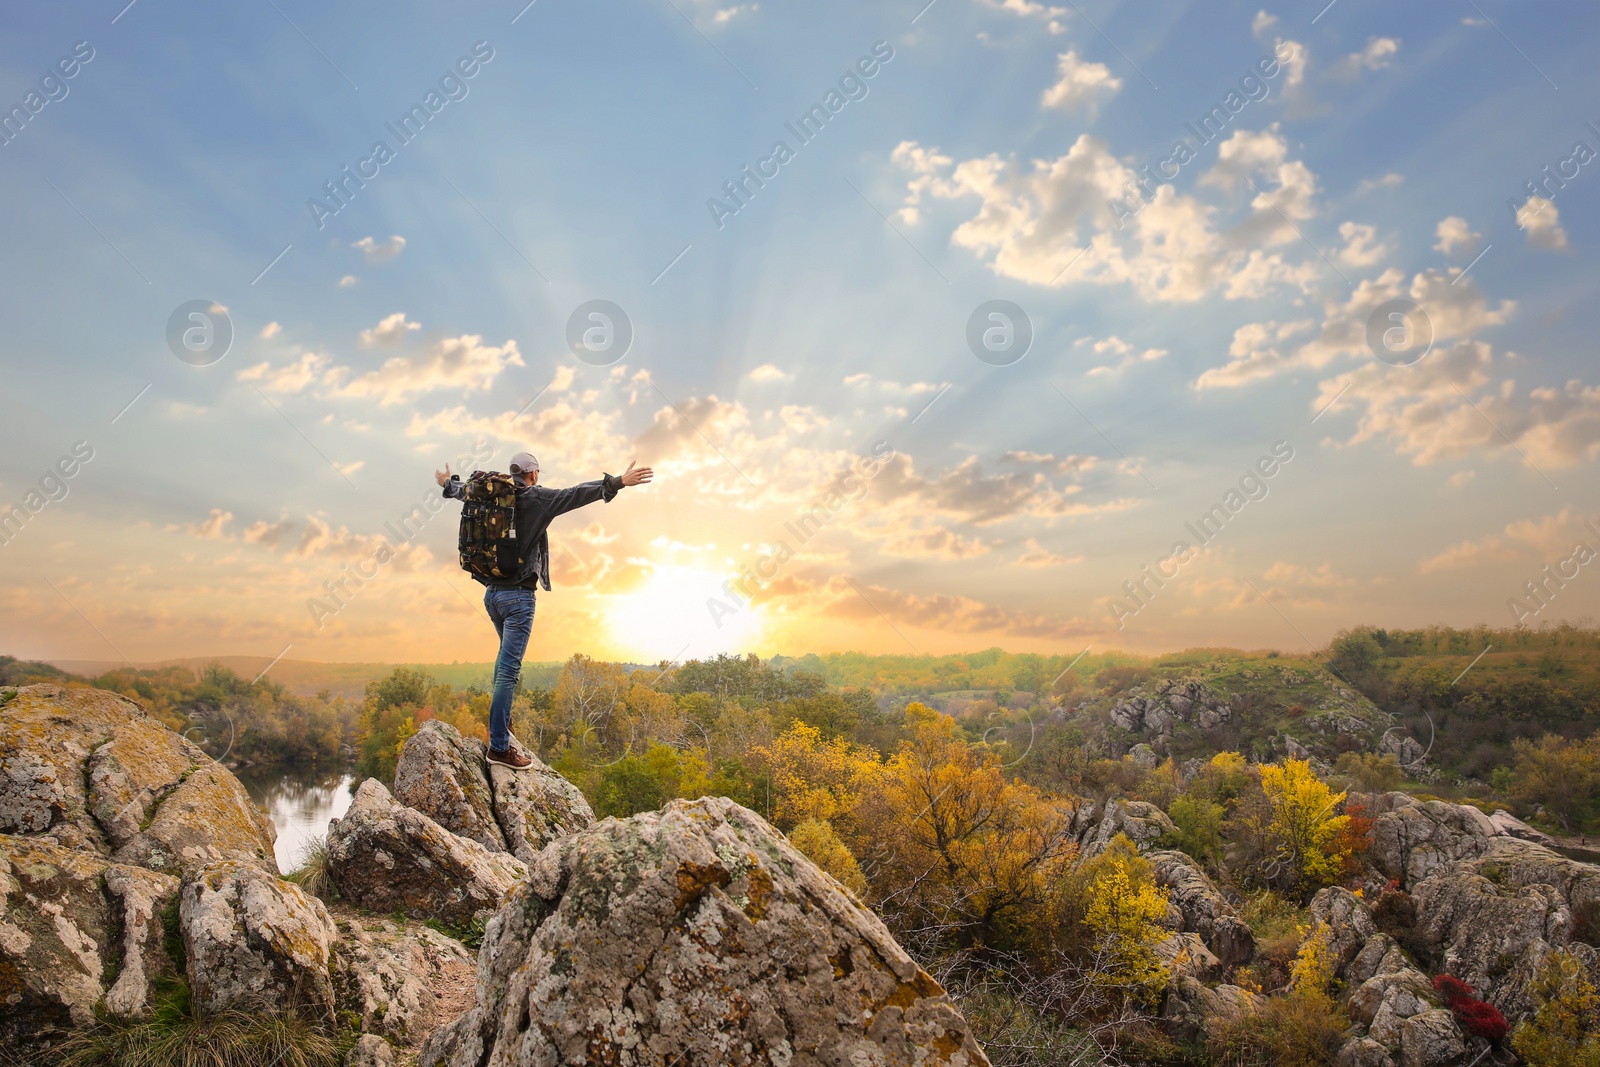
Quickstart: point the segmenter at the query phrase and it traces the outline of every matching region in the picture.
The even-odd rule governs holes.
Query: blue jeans
[[[535,595],[533,590],[522,588],[491,587],[486,590],[484,604],[500,638],[500,647],[495,666],[489,728],[491,749],[502,752],[510,747],[511,735],[510,723],[513,700],[519,684],[521,665],[530,636],[535,614]]]

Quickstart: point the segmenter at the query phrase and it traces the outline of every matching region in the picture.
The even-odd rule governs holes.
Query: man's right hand
[[[450,465],[447,462],[443,471],[436,471],[436,480],[441,487],[446,486],[451,479]]]

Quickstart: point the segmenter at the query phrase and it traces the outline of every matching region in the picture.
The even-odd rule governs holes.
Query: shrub
[[[1330,997],[1312,992],[1298,991],[1258,1000],[1254,1013],[1210,1019],[1207,1032],[1207,1049],[1215,1067],[1324,1067],[1333,1062],[1349,1022]]]
[[[1549,955],[1529,991],[1536,1006],[1534,1019],[1520,1023],[1512,1037],[1512,1048],[1531,1067],[1600,1067],[1600,993],[1588,978],[1582,962],[1570,953],[1558,951]]]
[[[1492,1005],[1475,997],[1475,991],[1471,985],[1451,975],[1441,974],[1433,979],[1433,988],[1445,998],[1447,1005],[1465,1030],[1480,1038],[1496,1043],[1506,1037],[1510,1030],[1509,1025],[1499,1010]]]

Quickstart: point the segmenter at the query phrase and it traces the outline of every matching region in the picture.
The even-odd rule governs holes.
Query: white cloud
[[[1397,38],[1375,36],[1370,38],[1365,46],[1359,51],[1348,55],[1335,66],[1335,73],[1342,77],[1353,78],[1357,76],[1364,70],[1379,70],[1388,67],[1393,57],[1398,53],[1401,41]]]
[[[1532,247],[1548,251],[1566,251],[1569,247],[1566,233],[1559,223],[1559,213],[1552,201],[1540,197],[1531,197],[1517,212],[1517,225],[1525,231],[1527,244]]]
[[[1100,364],[1089,369],[1086,373],[1091,376],[1113,376],[1135,364],[1160,360],[1168,354],[1168,350],[1160,348],[1149,348],[1137,353],[1132,345],[1113,335],[1101,341],[1086,337],[1074,342],[1077,346],[1089,345],[1095,353],[1102,355],[1110,354],[1114,361]]]
[[[1014,561],[1015,566],[1038,568],[1052,567],[1082,562],[1085,557],[1081,556],[1066,557],[1051,551],[1043,546],[1034,538],[1028,538],[1025,543],[1025,549]]]
[[[370,236],[364,237],[353,243],[352,247],[361,250],[368,262],[375,263],[387,261],[398,257],[404,250],[407,243],[405,238],[399,235],[392,235],[388,240],[380,243]]]
[[[281,332],[282,326],[276,321],[271,321],[262,328],[259,336],[265,340],[269,340],[277,336]]]
[[[525,366],[514,339],[499,346],[485,345],[481,336],[469,334],[454,338],[441,338],[414,355],[390,357],[380,368],[348,380],[349,367],[336,367],[328,373],[327,380],[337,395],[348,397],[377,397],[382,406],[389,406],[437,389],[458,389],[466,392],[489,389],[506,368]]]
[[[1398,188],[1404,181],[1403,175],[1394,172],[1390,172],[1377,179],[1365,179],[1358,184],[1355,191],[1355,195],[1361,195],[1376,189]]]
[[[358,282],[358,278],[353,275],[345,275],[338,280],[338,287],[343,288],[347,288],[355,286]]]
[[[1051,33],[1060,33],[1063,29],[1058,20],[1067,15],[1067,9],[1060,7],[1046,5],[1032,0],[977,0],[981,5],[995,10],[1004,11],[1022,17],[1037,17],[1047,19]]]
[[[748,5],[736,5],[729,7],[715,10],[712,17],[712,22],[716,25],[725,25],[737,17],[746,13],[752,13],[759,10],[759,3],[753,3]]]
[[[788,381],[792,376],[771,363],[767,363],[757,367],[749,372],[748,376],[751,381],[759,382]]]
[[[408,321],[404,312],[395,312],[382,319],[375,327],[361,330],[359,342],[363,347],[394,346],[402,340],[407,332],[420,330],[420,323]]]
[[[1585,525],[1594,522],[1591,517],[1572,513],[1571,508],[1565,508],[1557,514],[1511,522],[1504,528],[1503,535],[1457,543],[1421,563],[1418,569],[1423,574],[1517,560],[1554,560],[1568,555],[1579,542],[1592,543],[1595,535]]]
[[[262,362],[243,369],[236,376],[240,381],[259,382],[269,391],[279,393],[297,393],[322,377],[330,363],[329,358],[314,352],[305,352],[295,361],[275,369],[267,362]]]
[[[208,518],[198,523],[187,524],[186,531],[192,537],[209,540],[223,540],[227,538],[225,527],[234,517],[232,513],[218,508],[211,508]]]
[[[1474,479],[1476,475],[1476,471],[1472,470],[1464,470],[1453,473],[1447,481],[1447,486],[1451,488],[1460,488],[1464,486]]]
[[[1251,28],[1252,36],[1258,40],[1264,39],[1279,23],[1277,16],[1272,15],[1263,9],[1258,11],[1254,17]]]
[[[1391,268],[1375,279],[1362,280],[1345,304],[1330,298],[1324,305],[1324,320],[1318,333],[1295,348],[1285,343],[1312,330],[1313,321],[1254,323],[1236,329],[1227,364],[1203,372],[1195,383],[1195,388],[1234,387],[1294,370],[1323,367],[1339,357],[1372,358],[1366,342],[1366,320],[1386,301],[1409,297],[1426,310],[1437,350],[1441,342],[1466,337],[1482,328],[1507,322],[1517,305],[1507,300],[1492,308],[1470,282],[1452,285],[1450,276],[1436,270],[1416,274],[1407,287],[1402,271]]]
[[[1041,107],[1084,112],[1093,116],[1101,102],[1114,96],[1122,86],[1122,81],[1113,75],[1107,65],[1081,60],[1074,49],[1058,55],[1059,80],[1042,94]]]
[[[1361,267],[1370,266],[1379,262],[1389,253],[1390,249],[1376,240],[1376,229],[1372,226],[1348,221],[1341,224],[1338,231],[1347,244],[1338,253],[1341,262],[1353,267]]]
[[[1458,216],[1448,216],[1439,222],[1436,229],[1436,242],[1433,246],[1435,250],[1447,255],[1459,250],[1467,254],[1474,252],[1482,235],[1472,230],[1467,220]]]

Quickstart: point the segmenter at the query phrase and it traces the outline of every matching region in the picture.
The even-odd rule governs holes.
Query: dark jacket
[[[606,473],[601,480],[582,483],[565,489],[554,489],[536,485],[518,485],[515,515],[518,555],[525,562],[515,579],[490,582],[477,575],[472,577],[491,588],[535,588],[541,584],[546,591],[550,591],[548,527],[557,516],[599,500],[609,503],[623,485],[620,478]],[[452,475],[450,482],[444,486],[443,496],[462,500],[463,484],[458,475]]]

